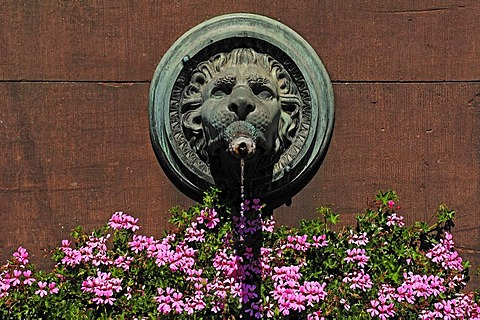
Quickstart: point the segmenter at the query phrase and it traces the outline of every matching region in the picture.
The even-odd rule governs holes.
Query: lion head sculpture
[[[198,64],[192,74],[189,84],[185,87],[180,102],[181,123],[185,136],[191,147],[204,162],[209,165],[215,180],[232,180],[227,169],[232,167],[233,155],[247,159],[252,175],[261,171],[263,175],[271,170],[281,155],[292,143],[299,127],[302,109],[304,105],[298,89],[285,67],[268,54],[259,53],[249,48],[237,48],[228,53],[220,53]],[[237,139],[238,145],[229,144],[233,139]]]

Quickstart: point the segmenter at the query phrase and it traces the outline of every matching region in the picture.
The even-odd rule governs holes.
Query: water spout
[[[230,143],[228,147],[230,154],[237,158],[242,159],[242,160],[251,157],[255,153],[256,149],[256,145],[252,138],[247,136],[242,135],[238,135],[240,136],[235,137]]]
[[[252,157],[256,153],[257,149],[257,141],[259,136],[256,128],[251,124],[245,121],[238,121],[229,125],[225,130],[224,135],[224,139],[228,145],[228,152],[236,158],[242,159],[246,159]]]

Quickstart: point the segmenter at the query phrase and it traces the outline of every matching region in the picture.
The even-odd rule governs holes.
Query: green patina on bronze
[[[333,126],[333,92],[327,72],[318,56],[305,40],[285,25],[266,17],[250,14],[231,14],[218,17],[202,23],[182,36],[163,57],[156,69],[151,86],[149,110],[152,143],[158,158],[165,172],[180,190],[196,200],[200,200],[204,191],[214,185],[223,190],[225,199],[238,200],[240,193],[240,158],[245,162],[245,189],[247,197],[260,197],[272,208],[289,201],[313,176],[319,167],[327,149]]]

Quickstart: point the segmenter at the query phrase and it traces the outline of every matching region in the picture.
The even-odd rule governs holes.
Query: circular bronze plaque
[[[314,176],[324,157],[332,132],[334,115],[333,92],[329,77],[321,61],[311,46],[293,30],[275,20],[254,14],[228,14],[211,19],[191,29],[175,42],[162,58],[155,71],[151,85],[149,101],[150,133],[154,150],[166,174],[181,191],[196,200],[200,200],[205,190],[214,185],[224,186],[222,181],[239,179],[233,173],[221,172],[225,166],[225,158],[213,159],[210,151],[216,143],[212,132],[233,131],[232,127],[249,128],[263,138],[261,146],[265,146],[265,156],[259,160],[254,173],[249,176],[246,185],[249,195],[258,197],[275,207],[286,202]],[[260,105],[250,115],[247,107],[239,110],[230,107],[221,112],[207,112],[207,90],[218,104],[224,96],[230,94],[235,81],[244,81],[251,95],[266,106],[263,112]],[[262,90],[263,84],[273,82],[274,90]],[[258,65],[265,65],[268,71],[251,71],[261,69]],[[269,104],[278,109],[276,114],[270,111]],[[278,135],[271,137],[273,131]],[[246,122],[253,123],[242,126]]]

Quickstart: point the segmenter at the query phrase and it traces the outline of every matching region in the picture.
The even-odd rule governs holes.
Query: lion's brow
[[[227,85],[234,86],[236,82],[236,77],[233,75],[226,75],[219,78],[215,81],[215,86]]]
[[[254,76],[250,76],[247,78],[247,82],[250,84],[262,85],[270,83],[270,81],[266,78],[261,76],[255,75]]]

